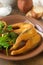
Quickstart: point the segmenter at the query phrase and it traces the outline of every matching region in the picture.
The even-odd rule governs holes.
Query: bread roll
[[[34,7],[25,15],[28,16],[38,19],[42,17],[43,13],[43,7],[38,6]]]

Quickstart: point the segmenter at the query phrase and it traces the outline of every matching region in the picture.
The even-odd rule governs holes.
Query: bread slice
[[[43,7],[39,6],[35,6],[37,7],[33,7],[26,15],[26,16],[30,16],[37,19],[41,18],[43,14]]]

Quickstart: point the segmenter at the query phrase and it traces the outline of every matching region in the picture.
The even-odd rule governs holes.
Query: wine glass
[[[10,14],[11,13],[13,4],[15,4],[15,1],[17,0],[0,0],[0,16],[5,16]]]

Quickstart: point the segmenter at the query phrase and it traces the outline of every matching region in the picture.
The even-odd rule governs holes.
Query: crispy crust
[[[11,55],[15,55],[19,54],[24,53],[37,46],[39,43],[41,39],[41,36],[38,34],[36,34],[36,35],[31,38],[32,39],[27,40],[26,44],[24,44],[26,45],[21,48],[20,49],[11,51]]]
[[[38,45],[41,40],[41,36],[37,33],[35,28],[34,27],[29,30],[28,29],[20,34],[17,39],[15,44],[12,46],[10,50],[11,50],[11,55],[15,55],[19,54],[24,53],[29,50],[33,48]],[[20,45],[21,43],[20,42],[24,40],[24,41],[28,41],[24,44],[26,45],[21,48],[17,50],[16,50]]]
[[[15,32],[19,34],[24,31],[24,30],[29,29],[33,27],[33,25],[29,23],[17,23],[12,25],[14,32]]]
[[[19,46],[21,41],[24,40],[25,41],[29,39],[35,35],[36,34],[38,33],[36,32],[35,28],[31,28],[30,30],[27,30],[20,34],[17,39],[16,42],[13,46],[12,48],[11,46],[11,50],[15,49]]]

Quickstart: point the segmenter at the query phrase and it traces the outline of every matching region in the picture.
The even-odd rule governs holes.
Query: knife
[[[31,17],[26,17],[27,19],[28,20],[35,25],[35,26],[39,31],[43,33],[43,20],[42,22],[35,19]]]

